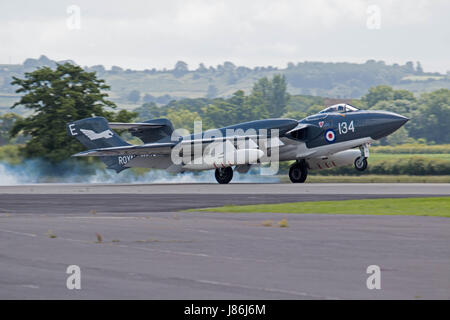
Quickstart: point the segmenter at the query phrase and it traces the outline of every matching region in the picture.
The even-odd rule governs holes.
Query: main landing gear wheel
[[[362,157],[359,157],[355,160],[354,165],[356,169],[356,170],[361,171],[367,170],[366,169],[368,165],[367,158],[360,156]]]
[[[233,171],[232,167],[227,167],[225,168],[219,168],[215,170],[215,177],[218,183],[221,184],[227,184],[232,180],[233,176]]]
[[[292,183],[304,183],[307,177],[307,168],[306,164],[303,160],[302,162],[298,162],[292,165],[291,166],[289,172],[289,177]]]

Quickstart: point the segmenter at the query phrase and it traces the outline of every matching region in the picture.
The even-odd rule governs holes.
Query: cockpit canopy
[[[359,109],[356,108],[348,104],[337,104],[326,108],[319,112],[320,113],[326,113],[337,112],[342,113],[358,111]]]

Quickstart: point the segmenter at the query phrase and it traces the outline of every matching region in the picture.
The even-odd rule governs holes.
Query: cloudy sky
[[[186,61],[193,70],[202,61],[208,66],[230,61],[238,65],[255,66],[274,66],[285,67],[288,61],[336,61],[363,62],[369,59],[384,60],[389,63],[404,63],[408,61],[421,61],[425,71],[445,72],[450,69],[450,1],[446,0],[328,0],[270,0],[142,0],[116,1],[112,0],[64,1],[48,1],[0,0],[0,63],[21,63],[28,57],[38,58],[42,53],[55,60],[71,59],[82,65],[102,64],[106,66],[116,65],[126,68],[140,69],[153,68],[172,68],[177,60]]]

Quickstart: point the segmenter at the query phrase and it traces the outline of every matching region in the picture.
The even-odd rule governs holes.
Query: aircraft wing
[[[170,154],[173,147],[177,143],[173,142],[169,142],[167,143],[156,143],[140,145],[123,146],[93,149],[81,152],[74,155],[74,157],[93,156],[99,157],[106,156],[134,155],[165,155]]]
[[[113,122],[109,123],[109,127],[113,129],[127,130],[134,136],[142,140],[145,144],[156,143],[163,140],[166,141],[170,141],[171,136],[173,132],[173,126],[169,119],[161,118],[159,119],[154,119],[143,122],[135,123],[125,123]]]
[[[246,146],[249,148],[254,148],[258,146],[263,145],[268,148],[272,147],[281,146],[285,144],[277,137],[270,137],[255,135],[237,135],[235,136],[229,136],[209,138],[189,139],[181,140],[180,144],[181,146],[186,145],[202,144],[204,148],[207,144],[216,143],[225,143],[229,141],[237,148],[243,148]]]
[[[181,148],[187,145],[201,144],[203,148],[212,143],[227,143],[227,141],[231,142],[237,149],[246,148],[254,148],[259,145],[263,145],[267,148],[282,146],[283,142],[278,138],[272,137],[274,138],[259,137],[255,134],[250,136],[227,136],[227,137],[186,140],[170,142],[156,143],[151,143],[140,145],[131,145],[114,147],[100,148],[85,151],[72,155],[75,157],[80,157],[93,156],[97,157],[110,156],[135,155],[167,155],[171,154],[172,148],[176,146],[176,145]],[[121,125],[121,129],[125,129],[125,124]],[[117,124],[115,124],[114,128],[118,128]],[[129,124],[130,126],[137,124]]]

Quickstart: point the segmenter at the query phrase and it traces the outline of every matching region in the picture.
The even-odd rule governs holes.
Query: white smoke
[[[0,185],[11,185],[20,184],[22,180],[15,172],[11,172],[4,164],[0,163]]]
[[[171,174],[163,170],[150,170],[144,173],[139,174],[130,169],[117,173],[115,171],[93,165],[87,165],[74,162],[70,162],[59,166],[54,166],[42,160],[28,160],[18,165],[12,165],[5,163],[0,163],[0,185],[15,185],[45,183],[102,183],[106,184],[123,183],[135,183],[140,184],[145,183],[150,184],[155,183],[216,183],[213,170],[197,172],[189,172],[177,174]],[[276,176],[260,176],[259,169],[256,168],[245,174],[234,173],[233,182],[249,183],[254,182],[258,182],[275,183],[280,181]]]

